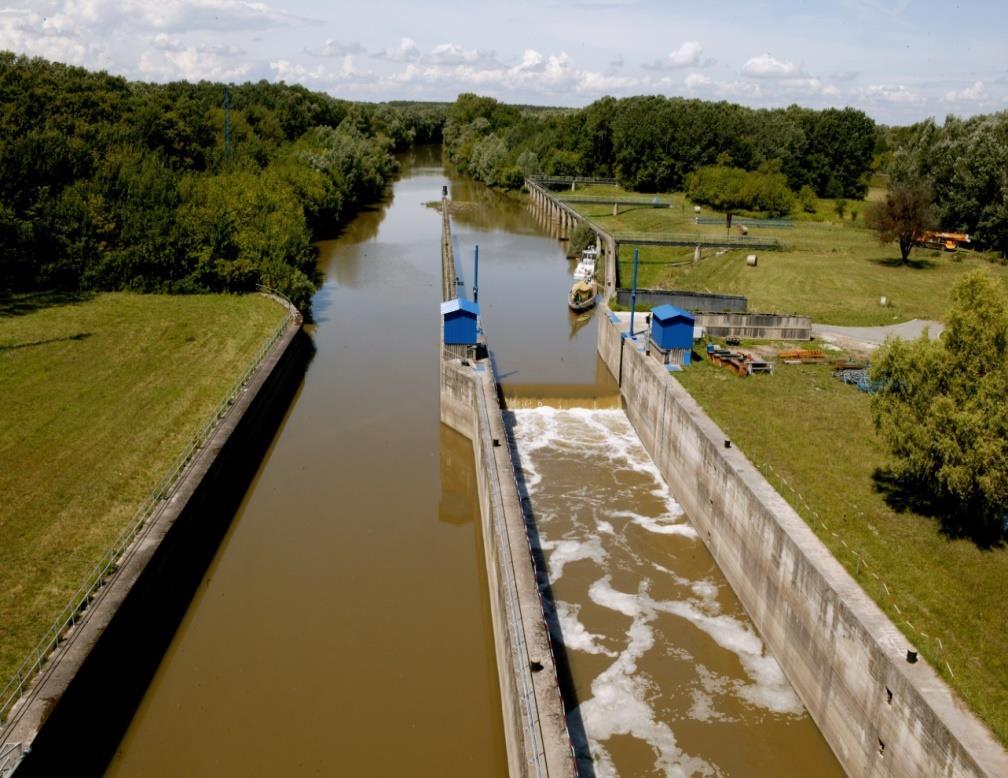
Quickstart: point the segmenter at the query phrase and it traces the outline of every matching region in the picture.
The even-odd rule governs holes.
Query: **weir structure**
[[[576,771],[547,625],[537,584],[534,564],[501,408],[493,365],[484,348],[475,350],[476,359],[445,346],[442,335],[440,353],[440,421],[473,441],[483,544],[509,773],[513,777],[572,778]],[[441,252],[443,301],[454,299],[458,287],[447,194],[443,191]]]
[[[618,382],[625,411],[645,447],[845,771],[852,776],[1008,776],[1008,753],[910,644],[906,638],[839,563],[798,514],[783,499],[656,359],[646,353],[643,337],[631,338],[624,320],[600,304],[596,349]]]

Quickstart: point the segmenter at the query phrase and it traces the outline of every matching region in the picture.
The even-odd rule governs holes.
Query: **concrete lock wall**
[[[670,304],[691,312],[737,312],[744,313],[747,309],[747,298],[743,296],[672,290],[637,289],[636,302],[640,310],[656,307],[665,304]],[[632,290],[627,288],[618,288],[617,293],[617,302],[623,306],[629,306],[631,302]]]
[[[810,317],[806,316],[762,313],[719,313],[701,312],[696,314],[696,324],[703,326],[705,334],[715,337],[729,337],[783,340],[810,340],[812,336],[812,323]]]
[[[489,359],[465,364],[460,359],[441,359],[441,421],[472,440],[476,467],[482,533],[509,770],[510,776],[575,776],[575,767],[549,638],[537,584],[505,428],[497,398],[496,385]]]
[[[298,315],[274,344],[202,449],[196,454],[162,508],[126,551],[113,578],[100,590],[73,631],[54,654],[12,714],[2,735],[3,743],[21,743],[25,756],[15,771],[15,777],[101,774],[119,743],[239,505],[303,377],[312,349]]]
[[[907,662],[909,643],[794,511],[736,448],[725,448],[725,436],[667,370],[626,342],[603,304],[598,329],[598,351],[614,376],[618,376],[626,413],[667,482],[842,765],[849,775],[910,776],[1008,776],[1008,754],[924,660]]]

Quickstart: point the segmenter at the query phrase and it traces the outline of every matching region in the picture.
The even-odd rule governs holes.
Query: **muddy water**
[[[540,408],[511,411],[509,418],[537,529],[536,543],[545,558],[548,581],[540,581],[555,604],[551,619],[554,639],[563,644],[578,707],[569,714],[572,732],[586,736],[578,746],[582,775],[679,775],[820,776],[843,775],[834,758],[693,529],[671,495],[622,410]]]
[[[320,244],[324,284],[315,299],[314,358],[291,408],[109,768],[109,776],[351,775],[500,776],[506,769],[470,443],[438,423],[439,215],[423,205],[449,184],[454,201],[472,203],[453,219],[457,249],[471,285],[473,245],[480,245],[479,302],[505,395],[515,411],[514,421],[556,593],[563,641],[579,703],[571,718],[589,733],[583,774],[657,775],[696,772],[754,775],[837,773],[828,751],[755,636],[712,562],[662,486],[616,403],[614,382],[595,352],[595,322],[565,309],[573,265],[522,202],[445,175],[435,149],[409,159],[387,198],[356,218],[338,239]]]
[[[327,280],[315,299],[314,356],[300,391],[108,770],[109,776],[398,775],[423,776],[502,776],[506,766],[480,537],[471,445],[439,424],[438,311],[440,302],[439,215],[421,204],[438,197],[447,180],[433,158],[407,168],[386,199],[352,222],[339,239],[321,244],[320,266]]]

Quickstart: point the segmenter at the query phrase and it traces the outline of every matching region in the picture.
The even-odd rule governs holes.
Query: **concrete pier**
[[[440,361],[440,420],[472,441],[476,467],[482,534],[509,772],[515,778],[527,776],[569,778],[577,774],[546,622],[541,601],[504,421],[499,402],[492,360],[459,358],[442,346]],[[455,288],[447,200],[443,201],[442,268],[444,299],[454,298]]]

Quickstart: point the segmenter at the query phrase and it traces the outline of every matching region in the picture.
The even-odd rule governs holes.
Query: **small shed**
[[[669,304],[665,304],[654,308],[651,313],[651,330],[650,339],[654,346],[667,357],[671,356],[671,352],[675,352],[676,360],[684,364],[689,364],[694,337],[695,317],[687,311]]]
[[[441,312],[443,323],[444,345],[473,345],[477,344],[479,307],[477,303],[465,299],[457,298],[441,303]]]

